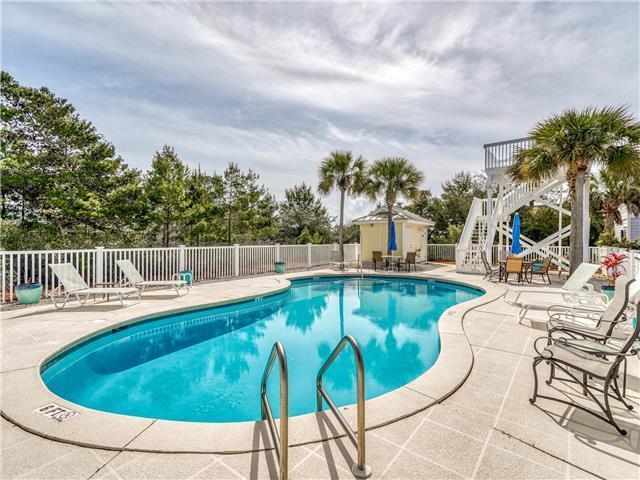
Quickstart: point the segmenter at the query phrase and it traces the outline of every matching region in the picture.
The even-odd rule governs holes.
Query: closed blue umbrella
[[[398,248],[396,242],[396,235],[395,222],[391,220],[390,227],[390,233],[391,231],[390,237],[390,241],[388,247],[389,250],[392,251],[398,250]]]
[[[518,213],[515,213],[513,220],[512,233],[513,240],[512,238],[511,252],[514,254],[520,254],[523,250],[522,246],[520,242],[520,218]]]

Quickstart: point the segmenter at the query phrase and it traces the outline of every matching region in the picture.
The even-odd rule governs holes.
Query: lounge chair
[[[344,262],[342,258],[341,253],[339,250],[331,250],[330,253],[330,268],[336,269],[339,270],[344,270],[345,266],[346,266],[346,262]]]
[[[124,306],[123,298],[135,293],[140,300],[140,292],[137,288],[129,287],[89,287],[72,263],[62,263],[60,264],[48,264],[52,271],[60,281],[60,285],[53,289],[50,295],[56,309],[60,309],[64,308],[70,296],[74,295],[81,305],[85,304],[89,296],[102,295],[117,295],[119,302]],[[56,300],[61,297],[65,298],[60,306]]]
[[[492,279],[497,276],[500,277],[500,267],[492,267],[487,258],[485,250],[481,251],[481,257],[485,271],[483,279],[493,280]]]
[[[607,301],[594,290],[593,285],[587,283],[601,267],[600,265],[586,263],[582,263],[566,281],[562,287],[509,287],[505,296],[505,300],[513,304],[519,304],[519,300],[522,293],[557,294],[561,294],[568,295],[572,297],[581,296],[600,296],[605,303]],[[510,294],[515,294],[514,298],[510,299]]]
[[[577,301],[573,301],[570,298],[568,303],[557,303],[546,308],[550,318],[555,313],[564,312],[568,312],[576,310],[581,310],[591,314],[604,312],[615,298],[615,291],[614,294],[614,298],[610,301],[601,303],[599,302],[589,302],[588,299],[582,301],[581,302],[579,296]],[[628,298],[628,302],[635,303],[635,299],[640,293],[640,281],[636,280],[629,285]]]
[[[630,287],[635,283],[640,283],[629,277],[621,276],[616,281],[614,297],[608,304],[604,311],[598,312],[588,307],[583,308],[577,307],[569,311],[556,312],[549,316],[549,336],[556,334],[567,335],[572,338],[586,338],[596,340],[610,336],[618,323],[625,320],[624,313],[630,299]]]
[[[533,345],[538,355],[533,359],[534,389],[530,402],[535,403],[538,397],[566,404],[586,412],[610,424],[624,436],[628,433],[614,419],[609,402],[609,396],[618,400],[630,411],[634,407],[625,401],[618,385],[621,364],[629,357],[640,353],[640,343],[638,339],[640,332],[640,320],[629,335],[616,337],[610,335],[601,337],[600,341],[586,340],[591,343],[575,343],[575,339],[563,337],[557,338],[551,336],[538,338]],[[576,383],[582,387],[584,395],[592,400],[602,411],[604,416],[584,406],[567,400],[538,394],[538,378],[537,367],[542,361],[550,365],[550,376],[546,382],[549,386],[556,377],[556,369],[562,371],[569,377],[560,380]],[[603,388],[588,383],[588,378],[594,378],[603,382]],[[594,395],[594,391],[602,394],[602,401]],[[547,343],[543,348],[539,346],[540,341]],[[613,338],[617,338],[617,342],[606,341]],[[636,313],[640,318],[640,305]]]
[[[139,289],[141,295],[147,286],[164,286],[173,288],[179,297],[182,289],[186,290],[185,295],[189,292],[190,287],[187,281],[180,279],[180,274],[175,274],[173,280],[166,280],[146,281],[142,276],[134,265],[130,260],[117,260],[116,263],[128,281],[124,285],[130,284]]]

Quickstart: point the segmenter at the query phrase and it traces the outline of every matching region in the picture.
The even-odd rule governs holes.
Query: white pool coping
[[[134,307],[114,310],[109,320],[101,310],[92,311],[91,303],[74,313],[75,304],[62,311],[54,311],[51,305],[5,312],[3,323],[28,317],[32,328],[51,328],[55,318],[80,317],[88,331],[81,335],[74,332],[62,336],[64,345],[47,347],[36,357],[29,350],[13,352],[11,368],[2,372],[2,416],[29,432],[54,440],[83,446],[113,450],[164,453],[245,453],[273,448],[265,422],[207,423],[160,420],[115,414],[91,409],[71,402],[52,393],[43,383],[40,373],[42,365],[57,354],[75,344],[115,327],[175,312],[237,302],[280,292],[290,288],[289,279],[329,275],[354,276],[353,271],[343,274],[327,270],[318,270],[291,274],[266,276],[195,285],[188,296],[158,300],[150,296]],[[431,272],[392,275],[398,277],[440,280],[482,289],[486,294],[475,299],[452,306],[444,312],[439,321],[441,351],[434,365],[423,374],[403,387],[366,401],[366,418],[367,430],[378,428],[419,412],[445,399],[459,388],[468,376],[473,365],[473,353],[463,328],[464,314],[477,307],[492,302],[504,294],[504,287],[483,281],[480,276],[455,274],[449,266]],[[296,446],[345,436],[330,411],[297,416],[289,418],[289,445]],[[33,411],[51,402],[79,412],[77,416],[65,422],[58,422]],[[355,404],[339,408],[351,425],[355,427]],[[384,273],[367,272],[366,275],[389,275]]]

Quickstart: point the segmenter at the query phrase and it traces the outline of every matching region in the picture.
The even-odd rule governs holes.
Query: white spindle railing
[[[513,162],[515,154],[521,149],[531,147],[532,141],[528,138],[521,138],[519,139],[511,140],[484,145],[485,157],[485,171],[495,169],[501,169],[510,166]]]
[[[20,251],[0,251],[1,304],[15,302],[15,285],[40,281],[45,296],[58,286],[58,282],[47,265],[54,263],[72,263],[90,286],[108,283],[116,283],[124,280],[116,262],[121,259],[129,259],[147,280],[169,279],[178,272],[187,269],[192,271],[194,281],[200,281],[273,272],[275,260],[284,261],[289,270],[303,269],[327,265],[331,258],[331,251],[338,248],[337,244],[309,245],[281,245],[235,246],[147,248],[108,249],[100,247],[82,250]],[[345,261],[355,261],[358,249],[357,244],[345,244]]]

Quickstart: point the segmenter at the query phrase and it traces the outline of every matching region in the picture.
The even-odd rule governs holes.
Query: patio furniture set
[[[407,252],[406,257],[398,255],[383,255],[381,251],[372,251],[372,261],[373,269],[377,270],[379,264],[383,270],[399,271],[403,268],[410,272],[412,264],[415,272],[416,270],[416,264],[417,252]]]
[[[610,301],[605,295],[595,291],[588,281],[601,266],[585,263],[579,266],[562,287],[510,287],[505,296],[505,300],[521,308],[520,318],[532,308],[546,308],[548,316],[548,334],[535,340],[534,347],[537,354],[533,361],[534,389],[530,402],[534,403],[540,398],[560,402],[586,412],[610,424],[623,436],[628,432],[613,416],[610,399],[616,399],[630,411],[634,407],[625,399],[627,364],[628,357],[640,354],[640,323],[637,319],[640,314],[640,305],[633,303],[640,294],[640,282],[626,276],[621,276],[616,280],[614,296]],[[579,385],[582,395],[593,401],[602,413],[595,411],[572,398],[572,394],[565,394],[564,398],[538,394],[538,366],[544,362],[550,366],[550,374],[546,382],[549,386],[556,379]],[[559,295],[557,302],[522,298],[526,292]],[[558,377],[557,372],[564,373],[563,377]],[[632,321],[634,314],[637,320]]]
[[[515,275],[519,284],[526,280],[528,283],[532,283],[534,275],[539,275],[543,281],[547,281],[551,285],[551,280],[549,276],[549,271],[551,264],[551,258],[549,257],[532,261],[526,261],[523,257],[517,256],[510,256],[498,262],[498,266],[492,266],[488,260],[485,252],[481,251],[481,256],[485,272],[484,279],[493,280],[496,276],[498,280],[508,282],[510,275]]]

